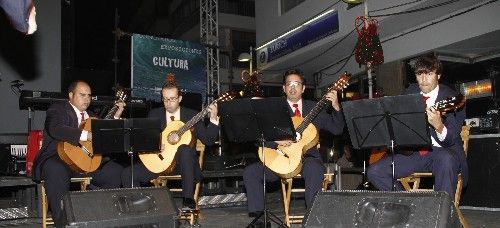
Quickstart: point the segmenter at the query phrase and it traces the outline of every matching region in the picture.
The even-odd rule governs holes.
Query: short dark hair
[[[436,72],[436,74],[441,75],[442,71],[442,67],[439,59],[433,54],[429,54],[417,58],[416,60],[410,61],[410,65],[411,65],[416,75],[421,74],[425,74],[431,72]]]
[[[166,82],[168,83],[163,84],[161,92],[162,91],[166,89],[177,89],[178,96],[182,96],[181,89],[176,83],[172,83]]]
[[[306,80],[303,72],[299,69],[291,69],[286,71],[285,71],[283,75],[283,85],[287,84],[286,83],[286,78],[290,75],[294,74],[299,76],[301,78],[303,86],[304,85],[306,84]]]
[[[80,80],[76,80],[72,82],[71,82],[67,89],[67,91],[68,93],[73,92],[74,92],[75,89],[79,83],[83,83],[89,86],[90,88],[90,86],[86,81]]]

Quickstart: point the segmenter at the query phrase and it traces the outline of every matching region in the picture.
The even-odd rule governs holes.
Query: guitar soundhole
[[[170,132],[167,138],[168,143],[172,145],[173,145],[179,142],[180,138],[178,134],[177,135],[177,131],[173,131],[171,132]]]

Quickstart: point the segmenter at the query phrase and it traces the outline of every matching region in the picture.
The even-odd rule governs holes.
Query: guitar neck
[[[114,118],[114,116],[116,113],[118,109],[118,106],[116,105],[114,105],[109,111],[105,117],[103,118],[106,119],[110,119]]]
[[[178,134],[181,135],[192,127],[206,116],[208,112],[208,105],[207,107],[202,110],[202,111],[198,113],[181,127],[178,131]]]
[[[299,126],[297,127],[296,131],[301,134],[303,133],[303,132],[307,127],[316,117],[322,110],[325,106],[327,106],[329,102],[328,101],[326,98],[326,96],[323,96],[318,102],[308,115],[306,115],[306,116]]]

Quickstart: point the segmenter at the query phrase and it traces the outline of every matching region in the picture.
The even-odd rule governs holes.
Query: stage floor
[[[212,208],[202,209],[202,210],[199,220],[200,227],[215,228],[226,228],[245,227],[253,220],[247,216],[246,206],[232,206],[234,207],[216,208]],[[471,228],[481,228],[485,227],[489,228],[500,227],[500,211],[493,211],[475,210],[463,209],[462,211]],[[41,227],[41,222],[39,218],[26,218],[22,219],[5,221],[0,221],[0,227]],[[268,194],[268,207],[272,213],[279,217],[282,221],[284,218],[281,199],[281,194],[277,192]],[[294,212],[301,213],[305,212],[305,207],[303,199],[297,199],[292,201],[291,206],[292,213]],[[181,222],[180,227],[189,227],[189,223]],[[291,227],[300,227],[300,224],[295,224]],[[278,227],[275,223],[270,227]]]

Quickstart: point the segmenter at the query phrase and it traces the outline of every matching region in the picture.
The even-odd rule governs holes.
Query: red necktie
[[[175,119],[175,117],[174,116],[170,116],[171,121],[174,121]]]
[[[422,148],[424,149],[420,149],[419,152],[421,156],[424,156],[428,154],[429,152],[430,151],[426,148]],[[424,105],[427,106],[426,101],[431,97],[425,96],[423,96]]]
[[[426,96],[423,96],[423,100],[425,105],[426,105],[426,101],[431,97]]]
[[[85,120],[84,116],[84,112],[79,113],[81,114],[81,122],[84,122]]]
[[[295,108],[294,112],[294,116],[301,117],[301,114],[298,108],[298,104],[293,104],[294,109]]]

